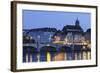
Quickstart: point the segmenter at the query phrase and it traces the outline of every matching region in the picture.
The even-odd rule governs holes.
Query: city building
[[[28,30],[30,31],[26,34],[28,35],[35,39],[36,42],[43,43],[50,43],[51,39],[51,38],[55,33],[57,30],[54,28],[36,28],[38,29],[34,29]]]
[[[91,48],[91,29],[87,29],[87,30],[84,34],[86,35],[84,35],[86,43],[88,44],[88,48]]]
[[[62,30],[64,35],[65,35],[67,40],[67,44],[78,44],[82,42],[83,40],[82,39],[84,31],[83,30],[80,25],[80,23],[78,19],[78,17],[74,25],[68,25],[64,26]]]
[[[62,28],[62,30],[58,30],[55,28],[39,28],[27,30],[23,30],[23,62],[41,62],[45,61],[49,62],[52,61],[56,61],[73,60],[87,60],[91,59],[91,29],[88,29],[85,33],[83,30],[78,19],[79,18],[77,18],[74,25],[67,25]]]

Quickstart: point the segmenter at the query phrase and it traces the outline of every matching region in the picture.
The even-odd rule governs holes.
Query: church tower
[[[75,26],[80,26],[80,23],[77,16],[77,19],[75,23]]]

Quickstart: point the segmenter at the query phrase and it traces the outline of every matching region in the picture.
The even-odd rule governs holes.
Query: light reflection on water
[[[50,61],[48,60],[53,61],[63,61],[67,60],[65,61],[74,60],[90,60],[91,58],[91,52],[90,50],[86,51],[88,50],[84,51],[86,50],[82,51],[73,51],[67,52],[69,51],[65,52],[47,52],[49,53],[45,52],[33,52],[28,49],[28,51],[25,51],[25,49],[23,49],[23,62],[39,62]]]

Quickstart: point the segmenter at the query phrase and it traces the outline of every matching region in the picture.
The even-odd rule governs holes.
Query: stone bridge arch
[[[40,48],[40,61],[54,61],[54,57],[57,51],[56,47],[50,46],[44,46]]]
[[[23,46],[23,62],[36,62],[37,60],[37,53],[38,51],[36,47],[30,46]]]

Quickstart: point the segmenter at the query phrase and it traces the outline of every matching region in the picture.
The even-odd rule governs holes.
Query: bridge
[[[32,44],[34,43],[31,43],[23,44],[24,47],[26,47],[30,46],[35,48],[39,51],[41,48],[50,46],[54,48],[56,48],[56,50],[57,50],[63,47],[64,46],[66,46],[70,48],[74,48],[75,51],[75,48],[78,48],[82,49],[87,50],[87,48],[89,48],[87,44],[77,43],[72,44],[72,43],[65,44],[61,44],[49,43],[37,43],[39,42]],[[76,49],[76,50],[77,50],[78,49]]]
[[[23,62],[33,62],[48,61],[58,61],[62,60],[60,61],[65,60],[75,60],[90,59],[91,57],[91,52],[90,54],[91,50],[92,49],[87,49],[86,47],[88,46],[85,44],[82,45],[82,44],[75,43],[74,45],[70,44],[65,44],[67,45],[62,44],[58,44],[48,43],[39,43],[31,44],[27,43],[29,44],[23,44]],[[61,50],[65,52],[63,52],[61,54]],[[47,52],[42,52],[42,51],[46,51]],[[85,46],[85,50],[84,47],[83,46]],[[50,51],[47,51],[48,50]]]

